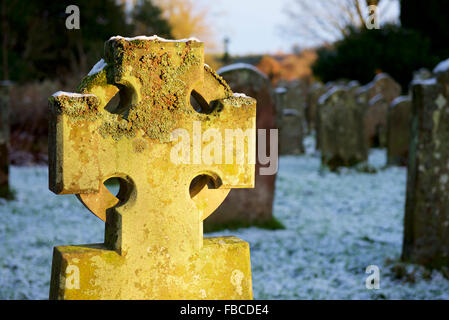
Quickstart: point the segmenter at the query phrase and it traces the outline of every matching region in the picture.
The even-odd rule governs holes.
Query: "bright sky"
[[[288,17],[284,12],[294,0],[196,0],[195,2],[200,5],[206,5],[211,11],[210,21],[214,24],[214,30],[217,37],[217,43],[219,46],[219,51],[223,51],[223,40],[226,36],[230,38],[229,51],[231,55],[241,55],[255,53],[274,53],[278,51],[290,52],[292,47],[295,43],[299,43],[299,39],[287,35],[282,30],[281,26],[288,26]],[[393,8],[393,15],[399,16],[399,6]]]
[[[211,10],[211,15],[210,19],[215,25],[214,31],[217,37],[217,42],[221,40],[220,49],[223,48],[223,40],[226,36],[230,38],[229,51],[231,55],[240,55],[254,53],[273,53],[280,50],[284,51],[289,51],[295,42],[294,39],[281,38],[280,27],[284,21],[285,17],[282,11],[285,6],[291,0],[216,0],[212,1],[204,0],[197,0],[197,2],[206,4]]]

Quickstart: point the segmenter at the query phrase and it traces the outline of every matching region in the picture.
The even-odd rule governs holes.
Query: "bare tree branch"
[[[364,19],[360,5],[359,0],[354,0],[354,5],[357,11],[358,16],[360,20],[360,25],[363,25],[365,20]]]
[[[291,0],[287,7],[284,8],[284,12],[287,17],[289,22],[282,26],[283,34],[297,37],[301,42],[318,44],[319,43],[329,43],[344,37],[350,27],[361,28],[365,25],[365,20],[368,15],[368,4],[376,3],[379,4],[379,12],[381,12],[382,21],[391,21],[392,19],[385,19],[390,16],[395,17],[391,12],[394,11],[397,19],[397,10],[392,10],[394,5],[398,5],[398,0],[385,0],[381,1],[377,0]]]

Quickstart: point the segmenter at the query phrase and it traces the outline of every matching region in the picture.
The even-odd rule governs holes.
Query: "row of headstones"
[[[323,84],[316,83],[308,88],[299,81],[281,83],[275,90],[265,75],[249,65],[234,65],[218,70],[234,91],[245,93],[257,99],[257,128],[279,128],[279,154],[295,154],[304,152],[303,137],[306,131],[316,130],[317,148],[321,149],[322,161],[329,166],[351,165],[366,161],[370,147],[387,147],[387,163],[391,165],[408,165],[408,173],[403,250],[403,259],[433,267],[449,266],[449,103],[449,59],[441,63],[431,72],[422,69],[415,73],[408,95],[401,95],[401,86],[386,74],[378,74],[373,81],[364,86],[354,81]],[[218,210],[221,214],[213,216],[225,220],[232,216],[247,219],[251,221],[271,219],[275,176],[260,176],[256,168],[256,189],[233,190]]]
[[[330,83],[325,86],[316,86],[312,93],[317,99],[316,119],[317,147],[321,149],[322,163],[330,167],[347,166],[366,161],[370,147],[378,146],[387,148],[387,165],[406,165],[408,169],[402,259],[434,268],[449,267],[449,95],[449,59],[438,64],[432,72],[422,69],[415,73],[408,95],[400,96],[401,88],[392,78],[384,74],[377,75],[369,85],[361,86],[355,82]]]
[[[342,166],[350,166],[367,161],[369,149],[373,147],[388,147],[388,164],[406,164],[408,148],[408,126],[410,110],[410,96],[400,96],[402,87],[387,74],[378,74],[373,81],[362,87],[357,81],[329,83],[324,86],[315,88],[314,96],[318,97],[316,105],[316,147],[321,150],[322,164],[333,169]]]

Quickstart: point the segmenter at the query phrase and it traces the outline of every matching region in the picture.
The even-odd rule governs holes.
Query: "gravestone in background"
[[[8,150],[9,138],[9,93],[10,81],[0,81],[0,198],[11,198],[12,195],[9,184],[9,154]]]
[[[213,230],[221,226],[261,224],[271,221],[273,217],[272,212],[276,175],[260,175],[259,169],[261,165],[257,156],[256,168],[255,189],[233,189],[229,195],[216,211],[216,213],[205,220],[205,230]],[[267,76],[253,66],[248,64],[239,63],[222,67],[218,72],[229,85],[234,92],[241,92],[256,99],[257,103],[257,129],[265,129],[267,133],[266,146],[267,154],[270,148],[269,129],[276,129],[276,113],[273,88]],[[262,141],[257,142],[258,146]]]
[[[334,170],[342,166],[352,166],[367,161],[368,151],[365,138],[363,122],[363,108],[357,102],[355,90],[358,88],[353,84],[349,85],[335,85],[323,95],[319,99],[318,115],[320,132],[321,161],[322,165]]]
[[[307,100],[307,94],[306,96],[307,88],[307,84],[300,80],[294,80],[286,82],[288,81],[279,82],[279,86],[287,89],[286,96],[286,102],[285,109],[291,109],[296,110],[301,114],[304,124],[305,122],[305,115]]]
[[[302,118],[300,112],[294,109],[282,109],[282,122],[281,126],[279,130],[279,155],[291,155],[300,154],[304,153],[304,149],[302,132],[301,128]]]
[[[365,118],[366,130],[365,128],[366,138],[370,147],[386,147],[386,139],[388,108],[392,101],[401,94],[401,86],[392,78],[388,74],[380,73],[369,83],[357,89],[358,102],[365,107],[366,113]]]
[[[385,73],[381,73],[376,75],[374,79],[367,85],[368,90],[368,98],[371,99],[377,95],[381,94],[387,102],[389,104],[397,97],[401,94],[401,87],[392,77]]]
[[[274,89],[274,97],[276,113],[275,122],[276,127],[279,129],[281,128],[283,115],[283,110],[285,109],[286,103],[286,99],[287,89],[284,87],[279,86]]]
[[[414,72],[413,73],[413,80],[425,80],[433,77],[433,76],[432,72],[425,68],[420,68],[420,69]]]
[[[312,133],[316,128],[316,123],[317,105],[319,97],[324,94],[325,86],[320,82],[314,82],[309,88],[307,92],[306,120],[307,122],[308,133]]]
[[[204,44],[195,40],[171,41],[154,36],[132,38],[112,37],[105,45],[105,56],[83,80],[77,93],[58,92],[50,98],[49,175],[50,190],[58,194],[76,194],[86,207],[105,222],[105,242],[100,244],[54,247],[50,299],[252,299],[252,292],[249,244],[235,237],[203,238],[203,222],[227,196],[230,188],[254,187],[254,172],[255,132],[256,100],[233,94],[228,85],[204,63]],[[204,140],[205,129],[212,129],[224,139],[226,130],[248,130],[254,134],[245,144],[244,161],[237,164],[237,149],[226,140],[212,153],[225,155],[227,149],[231,151],[231,161],[225,164],[222,158],[207,164],[199,151],[210,144]],[[116,177],[120,182],[120,190],[116,198],[105,188],[104,181]],[[121,99],[119,105],[109,104],[117,93]],[[189,97],[197,102],[195,106],[189,103]]]
[[[304,147],[303,143],[305,123],[305,99],[304,86],[298,81],[294,81],[290,82],[284,82],[284,87],[279,87],[275,89],[276,99],[277,125],[279,129],[279,155],[298,154],[304,153]]]
[[[440,63],[433,71],[435,77],[425,80],[420,80],[412,82],[412,103],[409,160],[408,165],[407,190],[404,227],[404,236],[402,256],[403,260],[425,265],[432,268],[449,267],[449,102],[449,59]]]
[[[320,122],[320,118],[319,116],[320,112],[319,108],[323,105],[320,102],[321,97],[327,97],[327,93],[333,90],[334,87],[339,86],[337,87],[344,86],[347,84],[347,80],[336,80],[338,81],[333,81],[327,82],[322,90],[322,94],[318,97],[316,109],[315,122],[316,131],[315,140],[315,148],[316,150],[320,150],[321,137],[320,138],[321,133]]]
[[[395,165],[406,166],[408,157],[410,124],[411,100],[411,96],[400,96],[394,99],[389,108],[388,113],[387,138],[387,165]]]
[[[369,146],[372,147],[386,147],[386,137],[387,127],[388,111],[389,105],[387,101],[382,94],[379,93],[368,101],[368,105],[365,111],[364,119],[366,139]]]

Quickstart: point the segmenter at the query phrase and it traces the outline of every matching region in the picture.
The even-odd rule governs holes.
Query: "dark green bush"
[[[430,39],[431,43],[431,52],[438,56],[439,60],[443,60],[449,58],[449,20],[448,16],[449,12],[449,1],[435,0],[428,0],[424,1],[418,0],[401,0],[400,5],[401,9],[400,16],[401,25],[406,28],[418,31]]]
[[[430,48],[430,40],[419,32],[403,28],[396,25],[386,25],[378,29],[369,30],[365,28],[359,30],[351,29],[346,37],[329,48],[322,48],[318,50],[318,58],[313,67],[314,74],[324,82],[332,81],[342,78],[353,80],[357,80],[361,83],[366,83],[372,80],[376,73],[385,72],[389,74],[400,83],[405,92],[412,78],[413,71],[422,68],[433,68],[438,62],[438,57],[432,54]]]

